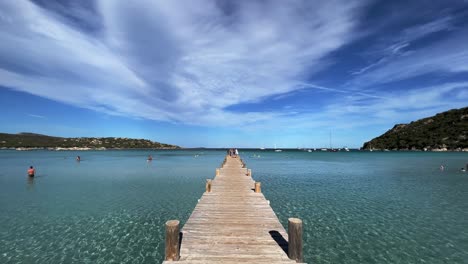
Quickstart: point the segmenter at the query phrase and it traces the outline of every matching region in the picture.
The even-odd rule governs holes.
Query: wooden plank
[[[288,237],[287,233],[262,193],[255,193],[255,181],[250,177],[251,171],[244,167],[239,157],[235,158],[227,156],[222,167],[216,170],[216,177],[207,184],[207,191],[202,196],[182,230],[180,253],[180,262],[197,264],[202,263],[267,263],[272,264],[297,263],[289,259],[286,252]]]

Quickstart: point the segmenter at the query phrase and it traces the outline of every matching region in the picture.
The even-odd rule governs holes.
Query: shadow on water
[[[268,232],[275,241],[282,249],[287,255],[288,253],[288,243],[284,238],[279,232],[275,230],[272,230]]]

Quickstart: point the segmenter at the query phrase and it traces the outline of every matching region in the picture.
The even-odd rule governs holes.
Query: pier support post
[[[303,242],[302,237],[303,231],[302,224],[302,220],[297,218],[289,218],[288,221],[288,235],[289,239],[288,250],[288,255],[290,259],[294,260],[299,263],[303,262]]]
[[[261,182],[255,182],[255,186],[254,184],[255,189],[255,193],[261,193]]]
[[[216,170],[216,174],[214,175],[219,176],[220,174],[220,170],[218,167]]]
[[[247,169],[247,176],[252,176],[252,174],[251,169]]]
[[[212,180],[211,179],[207,179],[206,182],[206,192],[211,192],[212,182]]]
[[[165,227],[166,231],[165,244],[165,260],[170,261],[177,261],[179,258],[179,221],[177,220],[169,220],[168,222],[167,220]]]

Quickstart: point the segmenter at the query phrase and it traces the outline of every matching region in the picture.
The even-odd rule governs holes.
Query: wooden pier
[[[288,234],[283,227],[261,191],[261,185],[253,180],[251,170],[247,169],[240,157],[234,157],[226,156],[222,167],[216,170],[216,178],[206,181],[206,191],[200,199],[193,212],[181,231],[179,233],[179,221],[171,220],[166,223],[166,249],[165,264],[174,261],[185,263],[230,263],[234,264],[245,263],[293,263],[302,262],[302,221],[296,218],[290,218],[288,227],[290,240],[288,244]]]

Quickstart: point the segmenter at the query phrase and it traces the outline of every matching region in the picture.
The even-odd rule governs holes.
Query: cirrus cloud
[[[287,93],[297,88],[296,82],[323,69],[326,56],[351,40],[353,29],[357,25],[361,4],[345,1],[291,1],[286,4],[275,1],[255,1],[224,2],[207,0],[194,2],[166,1],[143,1],[135,2],[102,0],[97,2],[95,13],[100,16],[100,27],[91,33],[81,27],[76,17],[83,13],[91,15],[79,8],[73,13],[73,6],[66,12],[76,14],[72,23],[50,10],[28,1],[5,1],[0,4],[0,39],[0,85],[58,101],[110,114],[165,121],[202,125],[218,124],[228,119],[257,121],[270,119],[282,114],[278,113],[237,113],[226,111],[226,107],[244,102],[255,102],[272,95]]]

